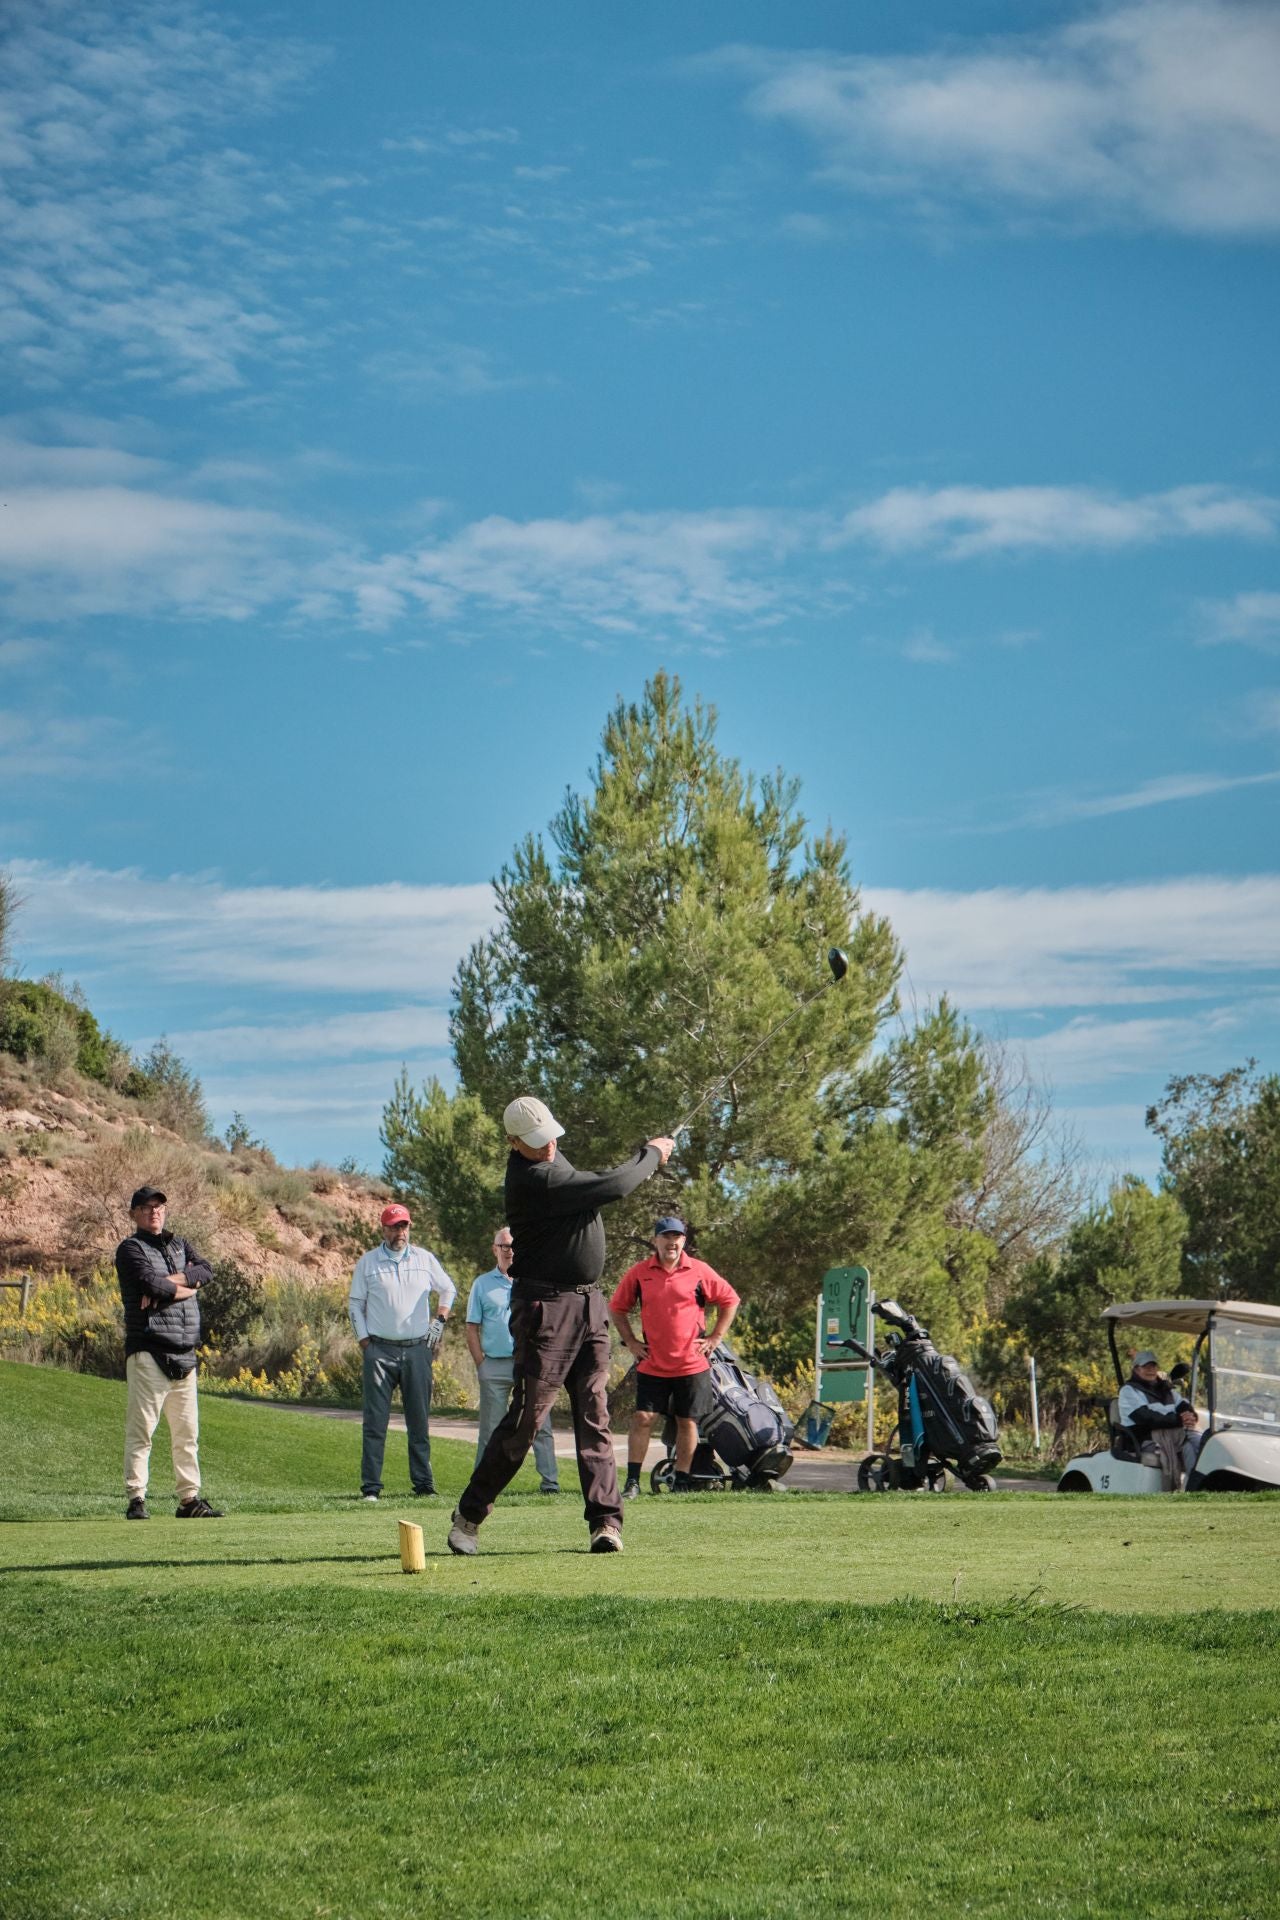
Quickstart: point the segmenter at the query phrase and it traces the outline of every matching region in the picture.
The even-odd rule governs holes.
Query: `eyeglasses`
[[[507,1242],[494,1242],[495,1251],[513,1251],[514,1244],[512,1240]]]

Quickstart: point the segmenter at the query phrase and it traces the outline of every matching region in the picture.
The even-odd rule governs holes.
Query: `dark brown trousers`
[[[507,1412],[494,1431],[457,1506],[463,1518],[478,1524],[490,1515],[496,1498],[515,1476],[561,1386],[566,1389],[572,1410],[579,1475],[587,1524],[592,1529],[607,1521],[621,1527],[622,1516],[606,1393],[610,1354],[609,1323],[605,1301],[599,1289],[541,1299],[524,1298],[517,1286],[513,1291],[510,1321],[513,1344],[513,1395]]]

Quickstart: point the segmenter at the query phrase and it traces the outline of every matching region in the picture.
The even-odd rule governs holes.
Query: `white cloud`
[[[11,639],[0,641],[0,672],[16,671],[20,669],[37,667],[54,656],[57,650],[50,641],[16,637]]]
[[[1266,651],[1280,650],[1280,592],[1256,591],[1239,593],[1229,600],[1202,602],[1200,610],[1205,623],[1204,644],[1241,643]]]
[[[1035,1072],[1056,1088],[1095,1085],[1137,1073],[1152,1072],[1166,1078],[1172,1070],[1171,1063],[1199,1056],[1205,1046],[1227,1041],[1240,1032],[1243,1016],[1238,1009],[1216,1008],[1192,1017],[1161,1017],[1109,1020],[1080,1015],[1050,1034],[1017,1042]]]
[[[1248,732],[1257,735],[1280,734],[1280,689],[1268,689],[1255,692],[1249,703]]]
[[[0,198],[0,334],[8,341],[8,372],[41,386],[109,366],[116,380],[165,380],[187,389],[217,391],[240,386],[249,362],[290,349],[290,327],[268,291],[263,264],[296,243],[297,206],[289,207],[282,170],[261,166],[224,137],[229,128],[277,107],[310,78],[324,57],[320,50],[240,24],[232,31],[179,0],[123,0],[112,6],[54,3],[20,11],[0,50],[0,143],[6,186]],[[296,200],[309,192],[291,174],[287,185]]]
[[[880,58],[729,47],[708,64],[745,73],[754,81],[746,101],[754,115],[793,127],[814,145],[824,179],[858,194],[893,196],[929,214],[950,203],[981,204],[1022,220],[1035,215],[1149,224],[1207,235],[1273,234],[1280,229],[1280,14],[1268,0],[1141,0],[1100,8],[1068,24],[923,54]]]
[[[1109,887],[1026,888],[1000,887],[965,893],[936,890],[867,889],[866,906],[888,916],[905,947],[911,987],[923,997],[948,993],[965,1010],[1007,1012],[1069,1007],[1093,1008],[1172,1000],[1189,993],[1222,995],[1228,987],[1253,994],[1280,975],[1280,876],[1265,874],[1238,879],[1209,876]]]
[[[488,885],[433,887],[391,883],[354,887],[229,887],[212,878],[180,875],[154,879],[139,872],[16,861],[9,870],[24,904],[16,942],[39,956],[39,964],[79,970],[86,981],[105,968],[127,967],[143,980],[251,986],[362,997],[392,993],[425,997],[445,995],[459,958],[493,923],[493,897]]]
[[[0,710],[0,780],[87,778],[110,778],[119,769],[119,747],[126,734],[124,724],[110,717],[87,715],[46,715]]]
[[[447,998],[458,961],[495,918],[488,886],[231,887],[215,878],[52,866],[20,859],[9,870],[22,904],[15,960],[28,973],[57,968],[81,979],[98,1009],[140,1007],[125,1036],[143,1044],[162,1028],[204,1080],[213,1110],[225,1119],[235,1107],[306,1158],[322,1139],[335,1155],[369,1147],[398,1062],[407,1059],[414,1079],[433,1070],[448,1080]],[[908,991],[923,999],[944,993],[979,1021],[1014,1019],[1034,1068],[1068,1089],[1113,1087],[1126,1100],[1135,1076],[1153,1093],[1173,1071],[1217,1066],[1256,1047],[1256,1034],[1274,1030],[1280,1009],[1280,874],[1236,880],[1211,876],[1124,887],[996,888],[971,893],[868,888],[863,905],[889,917],[908,954]],[[1096,1144],[1122,1140],[1130,1158],[1144,1144],[1127,1119],[1100,1106],[1087,1129]],[[177,1004],[187,1010],[181,1026],[164,1012]]]
[[[370,563],[345,563],[333,570],[328,585],[356,595],[365,625],[379,626],[416,606],[435,618],[452,619],[468,604],[558,622],[584,622],[612,631],[626,631],[638,621],[673,620],[696,631],[722,615],[749,620],[773,610],[781,598],[780,570],[787,559],[813,539],[803,517],[776,510],[729,509],[709,512],[638,512],[519,522],[498,515],[471,524],[452,537]]]
[[[418,1056],[424,1053],[447,1054],[449,1046],[448,1013],[443,1007],[411,1004],[370,1012],[346,1012],[323,1019],[194,1028],[169,1034],[170,1041],[179,1051],[212,1066],[272,1060],[316,1062],[344,1059],[359,1055]]]
[[[7,589],[10,612],[23,618],[58,618],[73,614],[163,610],[241,618],[256,607],[290,596],[299,583],[298,549],[316,536],[278,513],[126,487],[104,486],[18,486],[8,488],[0,524],[0,584]]]
[[[934,549],[949,558],[960,559],[994,553],[1039,550],[1115,550],[1177,539],[1216,538],[1272,538],[1280,522],[1280,501],[1266,496],[1241,495],[1212,485],[1196,485],[1143,496],[1111,496],[1090,488],[1065,486],[897,488],[844,516],[843,531],[848,537],[867,541],[892,554]]]
[[[1074,487],[894,489],[846,513],[771,506],[607,511],[523,521],[495,515],[437,534],[444,506],[431,502],[431,537],[376,556],[354,550],[328,529],[246,501],[250,487],[276,497],[288,473],[240,463],[205,463],[190,471],[109,440],[101,424],[83,441],[54,437],[59,422],[48,421],[44,438],[0,435],[0,479],[6,482],[0,525],[0,580],[11,616],[31,621],[128,610],[239,619],[269,606],[307,621],[352,617],[373,631],[414,615],[441,622],[486,615],[553,628],[625,635],[654,627],[720,642],[725,624],[749,631],[799,617],[860,590],[847,554],[864,545],[891,558],[926,551],[953,560],[1039,549],[1112,551],[1155,541],[1273,537],[1280,522],[1280,500],[1207,485],[1127,498]],[[490,361],[456,350],[433,362],[398,361],[399,376],[444,393],[502,384]],[[908,658],[936,661],[948,657],[945,644],[922,632],[908,638]],[[237,505],[206,497],[213,486],[231,486]]]
[[[1083,819],[1103,817],[1280,782],[1280,771],[1269,771],[1260,774],[1233,776],[1187,774],[1154,778],[1131,790],[1100,796],[1063,796],[1004,823],[999,831],[1028,826],[1050,826]]]

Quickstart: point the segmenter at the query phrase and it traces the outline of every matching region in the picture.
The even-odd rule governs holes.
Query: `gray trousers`
[[[361,1493],[374,1494],[381,1492],[383,1460],[393,1392],[399,1385],[408,1435],[410,1478],[416,1493],[434,1491],[428,1425],[433,1373],[432,1357],[424,1341],[402,1346],[371,1337],[363,1353],[363,1440],[361,1466]]]
[[[493,1431],[508,1409],[514,1382],[514,1357],[496,1358],[485,1356],[477,1370],[479,1389],[479,1435],[475,1458],[477,1465]],[[533,1439],[533,1454],[542,1489],[558,1488],[558,1470],[549,1411]]]

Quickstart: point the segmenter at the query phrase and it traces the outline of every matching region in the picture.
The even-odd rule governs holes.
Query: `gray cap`
[[[1148,1348],[1135,1353],[1133,1363],[1134,1369],[1149,1364],[1159,1365],[1158,1355]]]

